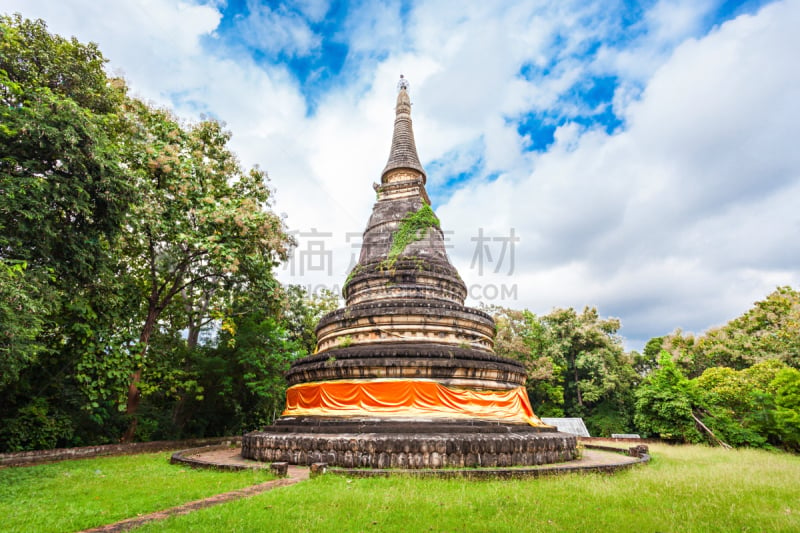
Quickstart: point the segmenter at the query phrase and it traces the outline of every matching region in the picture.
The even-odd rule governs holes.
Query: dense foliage
[[[679,330],[660,339],[661,347],[669,352],[687,375],[691,377],[700,376],[706,369],[721,366],[740,370],[766,360],[779,360],[795,368],[800,368],[800,293],[790,287],[779,287],[765,299],[755,303],[754,307],[741,316],[720,327],[711,329],[700,336],[686,335]]]
[[[740,371],[727,367],[711,367],[697,378],[689,379],[684,376],[668,352],[664,351],[660,360],[660,366],[636,392],[636,424],[641,431],[649,435],[680,442],[708,442],[725,446],[740,446],[761,447],[782,446],[788,449],[799,450],[798,433],[800,418],[800,372],[775,359],[763,361]]]
[[[548,417],[583,417],[591,434],[604,435],[633,431],[633,391],[640,379],[633,366],[632,356],[624,351],[621,338],[617,334],[621,324],[618,319],[600,317],[596,308],[585,308],[580,314],[573,309],[556,309],[547,315],[537,316],[529,312],[496,307],[488,309],[494,316],[497,326],[496,353],[516,359],[524,363],[528,372],[528,393],[537,415]]]
[[[273,268],[286,258],[292,242],[281,219],[270,210],[271,194],[264,171],[243,169],[227,146],[230,135],[214,120],[184,125],[169,113],[128,97],[124,82],[104,73],[105,60],[97,47],[50,34],[42,21],[27,21],[18,16],[0,18],[0,337],[0,449],[9,450],[236,432],[251,428],[275,415],[276,397],[283,395],[281,371],[313,343],[313,331],[306,316],[322,309],[296,289],[287,290],[274,279]],[[238,375],[242,386],[225,381]],[[269,350],[253,350],[254,342]]]
[[[496,351],[502,355],[522,361],[529,371],[528,392],[535,411],[540,416],[582,417],[592,435],[607,436],[613,433],[635,433],[680,442],[704,442],[726,446],[775,447],[799,450],[800,420],[800,337],[800,293],[788,287],[780,287],[743,315],[698,337],[684,335],[680,332],[651,339],[641,353],[625,352],[617,332],[620,326],[618,319],[601,319],[596,309],[586,308],[581,314],[572,309],[556,309],[544,316],[503,308],[490,308],[497,323]]]

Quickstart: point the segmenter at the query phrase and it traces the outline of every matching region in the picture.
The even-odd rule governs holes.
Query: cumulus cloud
[[[614,136],[598,130],[584,132],[565,149],[559,141],[535,162],[535,170],[523,180],[502,179],[457,193],[440,211],[443,218],[458,227],[470,227],[478,210],[499,227],[516,227],[521,235],[518,263],[527,274],[520,279],[520,299],[530,307],[544,313],[552,306],[595,304],[605,313],[623,316],[624,334],[640,342],[678,327],[696,331],[725,321],[744,311],[778,284],[799,284],[800,248],[795,237],[800,226],[800,215],[794,206],[800,198],[800,156],[793,146],[799,132],[800,108],[790,89],[800,82],[791,53],[800,43],[794,28],[800,14],[797,3],[771,5],[754,16],[744,15],[728,22],[705,37],[684,42],[649,80],[640,99],[624,107],[627,128]],[[462,268],[468,258],[460,256]]]
[[[237,23],[237,30],[245,43],[254,49],[272,54],[284,53],[290,56],[295,55],[302,56],[307,55],[320,46],[321,38],[310,26],[310,21],[319,21],[327,11],[328,7],[325,2],[300,2],[297,11],[292,10],[281,4],[273,8],[254,0],[247,0],[248,15],[239,15]]]

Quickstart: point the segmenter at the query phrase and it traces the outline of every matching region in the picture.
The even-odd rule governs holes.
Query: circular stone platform
[[[326,472],[357,477],[368,477],[398,475],[411,475],[421,477],[513,478],[526,478],[574,472],[594,472],[611,473],[649,462],[650,456],[645,453],[635,456],[628,455],[628,450],[599,446],[585,445],[580,458],[561,463],[534,466],[518,467],[423,469],[406,469],[328,468]],[[172,455],[172,461],[200,468],[233,469],[231,470],[269,468],[267,463],[245,459],[241,455],[241,447],[219,446],[210,446],[179,451]]]
[[[319,463],[346,468],[389,468],[412,469],[466,467],[500,467],[537,465],[570,461],[576,458],[577,436],[555,432],[550,427],[538,427],[522,424],[477,423],[471,420],[368,420],[316,419],[312,416],[294,419],[284,418],[265,430],[249,433],[242,438],[242,455],[249,459],[271,462],[278,461],[296,465],[308,465]]]

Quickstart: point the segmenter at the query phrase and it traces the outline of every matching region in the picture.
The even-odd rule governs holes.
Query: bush
[[[800,451],[800,371],[793,368],[785,368],[779,372],[771,384],[776,390],[775,402],[776,406],[774,417],[777,428],[784,446],[795,451]]]
[[[74,431],[70,418],[66,415],[60,412],[52,410],[45,400],[38,398],[19,410],[16,418],[3,420],[0,430],[0,444],[7,452],[43,449],[49,449],[66,446]]]
[[[702,437],[696,428],[692,411],[695,395],[692,384],[676,366],[669,353],[662,351],[659,362],[660,368],[651,374],[635,393],[636,398],[634,422],[640,432],[647,436],[655,436],[669,441],[688,442],[702,442]]]

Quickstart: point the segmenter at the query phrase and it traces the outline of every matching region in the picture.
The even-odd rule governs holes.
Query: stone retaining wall
[[[457,467],[499,467],[537,465],[569,461],[576,457],[576,437],[560,433],[496,434],[456,434],[434,435],[404,434],[369,434],[347,435],[277,434],[265,432],[247,434],[242,443],[242,457],[268,462],[283,461],[298,465],[320,463],[347,468],[390,468],[411,469]]]
[[[219,437],[172,441],[157,441],[137,443],[103,445],[71,448],[64,448],[7,453],[0,454],[0,466],[18,466],[54,462],[63,460],[87,458],[99,456],[107,456],[152,453],[190,447],[194,447],[237,443],[241,442],[241,436],[234,437]]]
[[[419,470],[415,471],[407,470],[398,472],[391,470],[334,468],[326,469],[327,473],[352,477],[361,477],[366,478],[395,476],[399,474],[423,478],[435,478],[442,479],[465,478],[475,480],[520,479],[534,478],[571,473],[594,473],[611,474],[649,462],[650,456],[640,457],[635,462],[625,461],[611,462],[600,465],[581,465],[557,464],[544,467],[532,468],[496,468]]]
[[[578,441],[582,443],[601,443],[605,442],[618,443],[647,444],[664,442],[659,439],[629,438],[594,437],[578,437]]]

